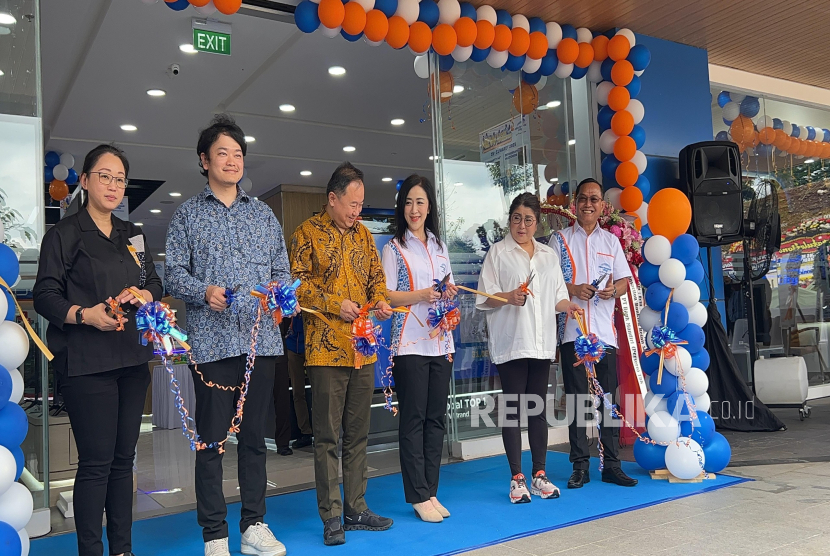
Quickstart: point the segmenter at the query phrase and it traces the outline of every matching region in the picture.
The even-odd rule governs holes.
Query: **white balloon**
[[[437,4],[439,9],[439,23],[453,25],[461,16],[461,8],[458,0],[439,0]]]
[[[62,164],[59,164],[53,167],[53,173],[54,179],[63,181],[67,179],[68,175],[68,168]]]
[[[547,76],[542,75],[540,79],[535,86],[538,92],[542,90],[546,84],[547,80]],[[0,239],[2,239],[1,236]]]
[[[634,156],[631,160],[637,168],[639,174],[643,174],[647,167],[647,159],[645,155],[641,150],[637,150]]]
[[[756,126],[759,130],[763,129],[767,127],[773,127],[773,117],[766,115],[762,115],[764,116],[760,116],[756,124]]]
[[[673,301],[680,303],[688,309],[690,309],[699,303],[700,297],[700,289],[697,284],[689,280],[685,280],[680,286],[676,288],[673,294]]]
[[[33,501],[31,493],[23,484],[15,482],[8,489],[0,498],[0,521],[6,522],[17,531],[24,528],[30,520],[33,510]]]
[[[3,321],[0,325],[0,353],[0,366],[9,369],[16,369],[24,362],[28,354],[29,348],[29,339],[27,334],[21,326],[11,321]]]
[[[637,99],[631,99],[626,109],[633,117],[635,124],[638,124],[643,120],[645,112],[642,102]]]
[[[4,293],[0,293],[0,318],[4,319],[8,313],[8,299]]]
[[[685,383],[687,392],[695,399],[696,405],[696,410],[699,403],[698,398],[706,394],[709,384],[708,377],[705,372],[698,368],[692,368],[684,373]]]
[[[610,154],[614,152],[614,146],[616,142],[619,138],[611,129],[609,129],[602,132],[600,136],[599,143],[600,148],[603,153]]]
[[[60,157],[60,164],[64,165],[68,169],[73,167],[75,163],[75,160],[73,155],[69,153],[63,153]]]
[[[19,404],[24,394],[24,381],[21,373],[18,369],[14,368],[7,371],[10,373],[12,380],[12,392],[9,401],[12,403]]]
[[[28,533],[25,528],[18,531],[21,541],[22,550],[21,552],[21,556],[28,556],[30,551],[30,541]]]
[[[617,188],[609,188],[604,195],[604,200],[617,210],[621,210],[620,197],[623,189]]]
[[[697,478],[703,471],[703,466],[705,462],[705,456],[701,447],[697,442],[687,437],[679,437],[676,442],[669,445],[666,450],[665,456],[666,466],[670,473],[677,478],[687,480]]]
[[[523,71],[529,74],[535,73],[540,67],[543,59],[534,59],[527,57],[525,63],[522,68]],[[538,86],[537,89],[538,92]]]
[[[782,120],[782,129],[788,136],[792,136],[794,130],[792,125],[790,121],[784,120]]]
[[[706,323],[708,319],[708,313],[706,308],[702,303],[698,303],[689,309],[689,322],[697,325],[703,327]]]
[[[342,28],[339,26],[335,28],[328,28],[321,24],[320,30],[323,35],[328,38],[334,38],[339,36]]]
[[[799,139],[804,140],[806,140],[808,136],[808,131],[805,126],[799,126]]]
[[[610,92],[615,86],[613,82],[607,81],[603,81],[597,85],[596,92],[596,99],[597,103],[603,106],[608,105],[608,97]]]
[[[405,20],[408,25],[412,25],[417,21],[419,13],[419,5],[418,0],[398,0],[398,6],[395,15],[399,16]]]
[[[473,46],[471,45],[467,47],[456,46],[452,53],[453,59],[459,63],[454,64],[453,69],[455,69],[455,67],[460,65],[460,63],[465,62],[469,59],[473,51]]]
[[[561,185],[558,182],[554,187],[554,195],[561,195],[562,193]]]
[[[650,417],[648,422],[647,429],[650,438],[656,442],[664,442],[662,443],[672,442],[677,439],[680,433],[680,427],[678,421],[666,411],[655,411]]]
[[[491,50],[486,59],[487,63],[491,67],[495,69],[500,68],[507,62],[508,56],[508,51],[501,51]]]
[[[574,64],[565,64],[559,63],[554,73],[557,77],[564,78],[570,77],[571,73],[572,73],[574,68]]]
[[[724,119],[728,121],[734,121],[740,114],[740,106],[736,101],[731,101],[724,106],[722,111]]]
[[[731,92],[730,95],[730,99],[735,102],[739,104],[746,98],[745,94],[735,92]]]
[[[628,39],[631,46],[632,47],[636,45],[636,39],[634,34],[630,29],[624,28],[617,31],[616,35],[623,35]]]
[[[247,177],[243,177],[238,184],[240,188],[244,191],[249,193],[251,190],[253,186],[251,179]]]
[[[193,6],[196,12],[202,15],[206,16],[213,15],[217,10],[213,2],[209,2],[209,3],[202,7]],[[319,3],[319,0],[318,1],[314,3]]]
[[[512,16],[512,28],[521,28],[529,32],[530,30],[529,21],[525,15],[517,14]]]
[[[660,313],[646,306],[641,311],[638,320],[640,328],[647,331],[651,331],[653,328],[661,323]]]
[[[519,86],[521,78],[519,72],[504,72],[504,76],[502,77],[501,82],[507,90],[513,90]]]
[[[417,76],[423,79],[427,79],[429,76],[429,57],[426,53],[415,57],[413,65],[414,65],[414,70]]]
[[[660,266],[665,262],[671,258],[671,243],[665,236],[655,235],[646,240],[644,247],[644,256],[646,260],[653,265]]]
[[[648,202],[642,202],[639,208],[634,212],[641,220],[641,224],[644,226],[648,224],[648,216],[647,218],[648,210]]]
[[[704,393],[699,396],[695,397],[695,412],[701,412],[708,413],[711,406],[711,402],[710,397],[708,393]]]
[[[367,36],[364,35],[363,40],[368,44],[373,47],[375,47],[379,46],[384,42],[383,40],[379,41],[374,41],[370,40]]]
[[[546,22],[546,36],[548,40],[549,49],[555,49],[563,38],[561,26],[555,22]]]
[[[477,20],[482,20],[487,21],[495,26],[497,22],[497,17],[495,9],[491,6],[483,5],[476,9]]]
[[[577,43],[591,43],[593,39],[593,35],[590,29],[583,27],[576,29],[577,35]]]
[[[685,280],[686,272],[685,266],[683,264],[680,260],[670,258],[661,264],[660,263],[659,274],[660,281],[666,286],[673,289],[681,286]]]
[[[659,396],[659,400],[657,403],[652,406],[652,400],[659,395],[657,395],[650,391],[644,396],[644,405],[645,413],[650,417],[659,412],[663,412],[667,414],[667,399],[663,396]],[[648,385],[650,381],[646,380],[646,384]]]
[[[14,456],[7,448],[0,446],[0,495],[6,492],[15,481],[16,473],[16,462]]]
[[[590,64],[586,76],[589,81],[593,83],[598,83],[602,81],[601,66],[602,63],[598,61],[595,61]]]
[[[375,0],[350,0],[356,2],[362,6],[366,12],[370,11],[374,8]]]
[[[665,369],[670,373],[676,376],[679,376],[683,370],[683,372],[692,368],[692,358],[688,351],[683,346],[677,346],[676,356],[665,360]]]

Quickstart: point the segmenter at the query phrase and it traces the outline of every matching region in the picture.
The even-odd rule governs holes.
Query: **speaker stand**
[[[754,395],[755,391],[754,368],[757,357],[757,349],[756,328],[755,313],[752,272],[749,250],[749,244],[748,240],[744,239],[743,244],[743,274],[742,285],[746,285],[746,293],[744,293],[744,305],[748,323],[748,332],[750,361],[749,366],[751,385]]]

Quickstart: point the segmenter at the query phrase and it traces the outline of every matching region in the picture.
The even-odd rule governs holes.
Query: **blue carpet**
[[[370,479],[366,498],[371,509],[395,520],[394,526],[386,532],[347,532],[347,544],[337,547],[325,547],[322,541],[322,525],[317,512],[315,491],[311,490],[267,498],[267,520],[277,537],[287,546],[289,555],[359,555],[405,550],[407,556],[431,556],[455,554],[486,546],[738,484],[746,479],[720,475],[715,479],[693,484],[670,484],[666,481],[651,480],[646,472],[633,463],[623,462],[623,469],[631,476],[641,480],[635,488],[625,488],[600,482],[597,459],[592,462],[592,481],[581,489],[568,491],[565,487],[571,468],[567,454],[549,452],[547,462],[549,477],[563,491],[560,499],[542,500],[535,496],[530,504],[511,505],[508,500],[509,472],[506,457],[500,456],[442,466],[439,498],[453,515],[439,525],[420,522],[404,499],[401,475],[397,474]],[[194,511],[138,521],[133,526],[133,549],[139,556],[196,555],[203,553],[203,542]],[[67,534],[33,541],[30,549],[33,556],[77,555],[76,534]],[[241,507],[239,503],[229,506],[230,544],[232,554],[239,555],[240,535],[237,530]],[[531,465],[529,452],[524,452],[524,466],[529,472]]]

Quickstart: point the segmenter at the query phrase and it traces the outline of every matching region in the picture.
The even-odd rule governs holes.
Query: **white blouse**
[[[551,359],[555,357],[557,342],[556,306],[558,302],[569,299],[557,252],[533,239],[534,253],[533,258],[508,234],[505,239],[493,245],[485,258],[479,280],[478,289],[489,294],[515,290],[533,273],[534,277],[528,288],[535,294],[527,297],[525,306],[505,305],[495,309],[485,304],[487,297],[477,295],[476,306],[479,310],[487,311],[488,341],[491,361],[497,365],[520,358]]]
[[[427,246],[408,229],[403,246],[395,239],[390,240],[384,247],[382,253],[382,263],[386,278],[386,283],[388,291],[413,291],[435,286],[434,280],[441,280],[450,273],[450,282],[454,283],[446,245],[438,241],[432,233],[427,232]],[[410,314],[394,313],[392,328],[393,342],[398,341],[397,355],[443,356],[455,352],[452,335],[437,334],[434,339],[429,337],[430,329],[427,321],[431,303],[419,302],[409,307],[410,311],[423,323],[423,328]]]

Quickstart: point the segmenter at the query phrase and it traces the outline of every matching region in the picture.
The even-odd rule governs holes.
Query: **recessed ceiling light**
[[[455,85],[453,88],[453,93],[460,93],[464,91],[465,89],[466,88],[462,85]]]
[[[546,106],[549,108],[553,108],[557,107],[561,105],[561,102],[559,101],[554,100],[547,103]]]
[[[307,170],[303,170],[305,171],[301,171],[300,174],[302,176],[308,176],[312,175],[312,172]]]
[[[163,257],[167,255],[164,253],[158,253],[157,255]]]
[[[568,144],[572,146],[576,144],[576,140],[574,139],[572,139],[568,141]]]
[[[256,141],[255,137],[246,135],[245,137],[244,135],[244,139],[246,143],[251,143]]]
[[[190,54],[196,53],[197,51],[193,46],[192,44],[187,43],[185,44],[181,44],[179,47],[180,51]]]
[[[124,131],[136,131],[137,129],[138,128],[134,125],[130,124],[124,124],[119,127]]]
[[[815,162],[815,160],[811,158],[804,161],[807,164],[811,164]]]
[[[553,182],[554,182],[554,183],[559,181],[559,178],[554,178],[550,181]]]
[[[337,66],[333,66],[328,69],[328,73],[331,75],[336,76],[340,76],[345,75],[346,71],[343,67]]]
[[[354,146],[346,146],[342,148],[344,152],[353,152],[356,150]]]
[[[177,192],[171,192],[170,191],[169,196],[174,197],[181,197],[182,195],[181,193]]]
[[[433,156],[429,156],[429,160],[432,161],[436,158]]]
[[[16,23],[16,20],[11,14],[7,13],[0,13],[0,24],[5,25],[11,25]]]
[[[381,181],[386,182],[390,182],[394,179],[390,177],[385,177],[381,179],[383,180]]]
[[[400,118],[396,118],[396,119],[391,120],[391,124],[397,126],[403,125],[405,122],[405,120]]]
[[[152,209],[148,212],[150,212],[154,214],[162,213],[160,209]]]
[[[161,97],[166,95],[166,91],[159,89],[149,89],[151,90],[147,90],[147,94],[152,97]]]
[[[295,106],[290,104],[283,104],[279,106],[280,111],[285,112],[294,112],[295,110]]]
[[[0,76],[3,76],[4,74],[4,73],[1,69],[0,71]]]
[[[540,104],[537,108],[537,110],[541,111],[549,109],[547,108],[549,107],[545,104],[541,105]]]
[[[139,227],[143,226],[143,223],[141,222],[135,222],[134,224]]]

